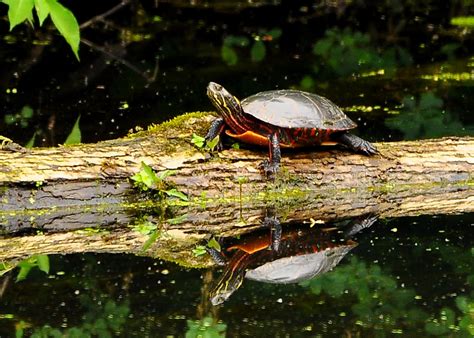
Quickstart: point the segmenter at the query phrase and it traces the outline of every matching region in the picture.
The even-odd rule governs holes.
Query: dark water
[[[82,36],[98,45],[111,47],[115,58],[81,44],[81,63],[77,62],[62,39],[45,29],[36,37],[27,26],[19,27],[9,34],[7,21],[0,22],[4,38],[0,43],[0,134],[24,145],[34,137],[35,147],[62,144],[79,116],[83,143],[124,136],[130,128],[161,122],[185,112],[213,110],[205,94],[208,81],[219,82],[235,95],[242,98],[259,91],[277,88],[296,88],[319,93],[334,101],[359,124],[358,133],[373,141],[431,138],[453,135],[474,135],[474,35],[471,27],[460,27],[449,24],[452,17],[469,15],[474,9],[467,1],[439,3],[433,1],[372,3],[368,1],[315,3],[311,2],[260,1],[251,5],[244,1],[156,1],[157,7],[149,3],[128,7],[110,17],[109,25],[98,23],[82,31]],[[223,271],[186,270],[172,263],[133,256],[97,254],[49,256],[51,269],[49,276],[34,267],[24,281],[15,282],[18,269],[4,275],[0,298],[0,337],[11,337],[23,331],[26,336],[64,332],[71,336],[92,332],[99,335],[150,337],[195,335],[198,331],[212,337],[225,333],[229,336],[319,336],[323,337],[444,336],[470,337],[474,335],[473,264],[473,214],[462,214],[383,219],[353,237],[358,245],[346,254],[334,270],[310,281],[289,285],[267,284],[248,280],[222,305],[212,307],[207,293]],[[82,1],[80,7],[73,2],[65,2],[82,23],[116,4],[112,0],[96,4]]]
[[[474,215],[468,214],[461,216],[432,216],[379,220],[371,227],[356,234],[352,239],[359,244],[350,250],[334,270],[315,279],[295,284],[286,285],[270,284],[247,280],[223,305],[214,307],[210,304],[207,293],[216,283],[223,270],[186,270],[172,263],[133,256],[98,254],[51,256],[50,277],[39,271],[32,271],[26,280],[18,283],[11,280],[2,298],[1,336],[11,336],[20,320],[32,327],[24,332],[39,332],[45,325],[62,330],[75,328],[84,332],[99,321],[105,323],[105,331],[126,336],[152,337],[179,336],[193,332],[196,321],[208,315],[215,319],[213,329],[220,328],[230,336],[335,336],[359,335],[369,337],[388,336],[399,334],[403,336],[426,336],[437,334],[469,337],[467,325],[472,316],[467,308],[472,305],[473,254]]]

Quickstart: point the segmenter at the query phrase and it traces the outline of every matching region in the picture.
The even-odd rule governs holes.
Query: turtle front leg
[[[224,119],[222,118],[216,118],[211,124],[210,128],[205,137],[205,141],[206,143],[212,140],[217,136],[221,136],[224,131],[226,125]],[[219,151],[223,149],[222,141],[221,138],[215,148],[218,152]]]
[[[377,154],[378,150],[369,142],[355,135],[348,133],[344,133],[339,135],[335,140],[351,149],[356,152],[362,153],[369,156]]]
[[[267,177],[273,177],[278,171],[280,163],[281,157],[280,140],[278,135],[276,132],[268,136],[269,146],[269,159],[265,160],[260,164],[260,168],[264,168],[263,169]]]

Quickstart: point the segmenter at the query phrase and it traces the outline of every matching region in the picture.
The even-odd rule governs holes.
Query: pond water
[[[369,1],[284,2],[280,1],[180,1],[133,4],[81,31],[81,36],[92,43],[81,45],[79,64],[63,40],[50,29],[44,28],[36,35],[25,24],[9,33],[7,20],[0,22],[4,38],[0,43],[0,93],[0,134],[22,145],[51,146],[62,144],[73,130],[80,130],[82,142],[94,142],[124,136],[130,129],[164,121],[186,112],[214,110],[204,91],[209,81],[219,82],[240,99],[263,90],[291,88],[315,92],[336,102],[359,126],[356,133],[371,141],[391,141],[474,135],[474,37],[472,24],[454,25],[452,19],[474,12],[470,1],[445,2],[423,1],[373,3]],[[346,239],[343,224],[325,224],[331,231],[310,234],[317,240],[325,238],[316,248],[327,256],[340,255],[332,271],[323,271],[315,278],[286,285],[244,279],[223,304],[212,306],[209,295],[228,267],[209,269],[186,269],[172,262],[124,254],[74,254],[49,256],[49,275],[37,269],[46,263],[35,263],[25,278],[15,283],[17,276],[29,268],[17,268],[4,274],[0,284],[0,337],[29,336],[127,336],[150,337],[177,336],[313,336],[322,337],[447,336],[474,337],[473,213],[422,216],[382,219]],[[115,1],[83,2],[87,7],[64,1],[82,23],[116,5]],[[282,237],[298,227],[293,224],[283,224]],[[343,254],[332,252],[343,243],[350,244]],[[301,241],[292,240],[292,244],[301,249]],[[264,264],[254,256],[252,264]],[[266,229],[259,235],[270,239]]]

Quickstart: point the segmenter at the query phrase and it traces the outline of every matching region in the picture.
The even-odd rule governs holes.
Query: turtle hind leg
[[[377,154],[378,150],[369,142],[355,135],[348,133],[344,133],[333,139],[335,140],[351,149],[356,152],[362,153],[369,156]]]

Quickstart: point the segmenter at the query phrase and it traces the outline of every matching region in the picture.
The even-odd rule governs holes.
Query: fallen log
[[[179,190],[189,195],[189,202],[183,204],[167,201],[168,215],[153,215],[161,224],[170,225],[165,218],[180,219],[180,225],[172,225],[186,233],[205,231],[230,233],[255,225],[267,205],[277,205],[289,219],[302,220],[311,217],[330,219],[343,216],[352,217],[370,212],[389,217],[425,214],[473,212],[474,206],[474,138],[470,137],[403,142],[375,143],[381,154],[370,157],[354,154],[339,148],[328,148],[286,152],[283,156],[281,172],[274,181],[268,181],[258,169],[259,162],[268,155],[265,150],[251,149],[231,149],[211,154],[195,147],[191,142],[192,133],[204,135],[212,118],[209,114],[196,113],[185,115],[144,132],[138,132],[122,139],[72,146],[29,150],[25,152],[0,150],[0,225],[4,235],[41,230],[54,232],[94,226],[106,227],[127,225],[139,214],[157,209],[152,202],[131,186],[129,178],[140,170],[142,161],[158,171],[173,169],[177,172],[167,179]]]

